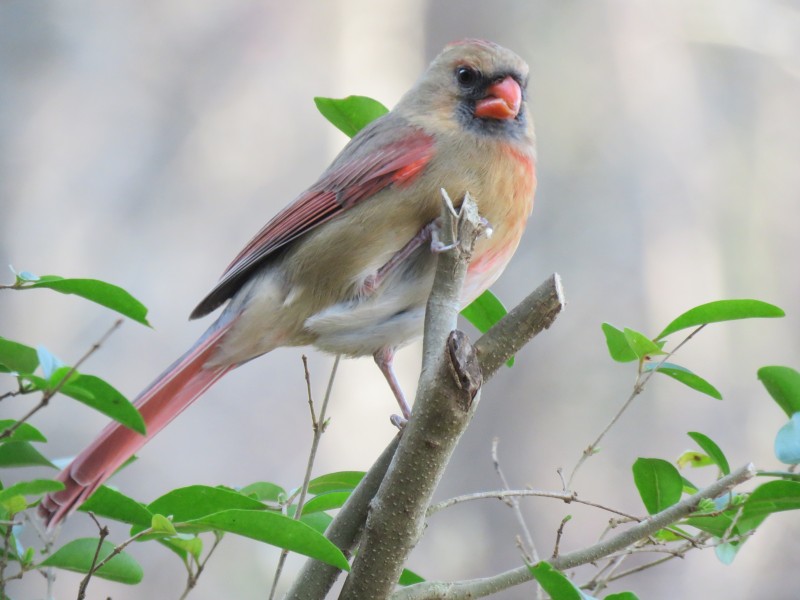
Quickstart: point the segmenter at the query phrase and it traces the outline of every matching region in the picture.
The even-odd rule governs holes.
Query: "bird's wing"
[[[217,285],[200,303],[191,314],[192,319],[206,315],[228,300],[246,281],[251,273],[271,254],[306,233],[391,185],[404,185],[420,174],[433,155],[434,139],[423,131],[389,119],[387,115],[361,131],[347,146],[317,182],[269,221],[250,241],[226,269]]]

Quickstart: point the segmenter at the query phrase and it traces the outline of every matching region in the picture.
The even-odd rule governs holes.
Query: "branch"
[[[534,337],[542,331],[549,328],[566,305],[560,276],[554,273],[480,338],[474,346],[479,359],[485,382],[489,380],[506,361],[513,356]]]
[[[518,497],[541,497],[558,499],[568,504],[573,502],[590,506],[616,514],[638,523],[644,519],[623,512],[604,505],[579,498],[576,492],[568,491],[552,491],[529,489],[514,490],[510,489],[477,492],[454,497],[431,506],[428,510],[428,516],[457,504],[470,501],[486,499],[495,499],[503,501]]]
[[[747,464],[729,475],[718,480],[709,486],[676,504],[630,527],[617,535],[586,548],[562,555],[549,561],[554,568],[562,571],[599,560],[623,549],[639,540],[647,537],[689,515],[695,511],[701,500],[716,498],[733,488],[757,475],[753,464]],[[455,582],[428,582],[412,585],[396,592],[391,596],[392,600],[465,600],[487,596],[531,580],[533,575],[527,565],[491,577]]]
[[[470,419],[481,382],[474,351],[464,335],[454,335],[459,311],[459,297],[474,243],[483,226],[475,204],[468,194],[464,197],[456,223],[450,208],[445,207],[442,212],[441,242],[444,248],[458,241],[454,250],[439,253],[433,286],[426,309],[422,368],[412,417],[406,425],[392,464],[372,504],[358,553],[339,599],[387,598],[393,590],[408,556],[422,535],[427,506],[454,448]]]
[[[430,498],[454,445],[467,423],[468,416],[463,406],[456,407],[455,398],[464,399],[464,386],[470,388],[467,376],[455,384],[452,378],[458,362],[463,375],[463,358],[471,356],[468,343],[460,336],[451,337],[450,350],[461,350],[461,361],[452,354],[443,362],[445,340],[456,325],[458,286],[447,285],[455,272],[450,263],[467,261],[447,253],[440,256],[426,319],[438,319],[438,324],[430,325],[426,322],[426,341],[435,335],[439,342],[425,342],[423,368],[413,416],[402,434],[405,456],[392,461],[400,442],[399,436],[387,447],[335,518],[325,535],[347,555],[351,554],[364,526],[368,509],[372,510],[367,527],[373,540],[382,536],[404,536],[391,538],[397,550],[384,562],[393,562],[391,575],[381,574],[383,595],[357,587],[362,582],[369,583],[380,569],[370,572],[363,561],[376,559],[380,550],[363,545],[341,597],[387,597],[393,589],[406,556],[417,540]],[[539,332],[549,327],[564,305],[559,276],[553,275],[481,338],[476,347],[484,380],[489,378],[514,354]],[[337,578],[340,570],[314,560],[308,560],[286,597],[287,600],[307,600],[324,598]],[[428,385],[438,377],[450,393],[427,393]],[[396,522],[383,531],[379,513],[389,521],[393,507]],[[445,213],[446,231],[452,231],[449,215]],[[442,295],[457,294],[446,299]],[[422,398],[434,398],[430,403]],[[386,481],[380,484],[387,472]]]
[[[370,505],[389,467],[400,440],[399,433],[387,447],[372,466],[345,503],[327,529],[324,535],[347,556],[351,556],[361,533]],[[341,571],[337,567],[312,559],[308,559],[283,600],[307,600],[324,598],[330,590]]]

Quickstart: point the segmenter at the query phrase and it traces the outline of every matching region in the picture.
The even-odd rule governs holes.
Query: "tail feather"
[[[217,342],[229,330],[232,321],[222,326],[213,327],[185,354],[174,363],[137,397],[134,403],[142,415],[146,426],[146,435],[142,435],[116,422],[108,424],[94,442],[79,454],[57,477],[65,485],[65,489],[46,496],[40,505],[39,512],[50,530],[79,506],[126,461],[229,370],[237,365],[205,367],[217,347]]]

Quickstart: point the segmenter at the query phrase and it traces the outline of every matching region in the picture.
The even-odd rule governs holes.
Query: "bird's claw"
[[[403,431],[408,422],[408,419],[399,415],[394,414],[390,416],[390,421],[398,430]]]

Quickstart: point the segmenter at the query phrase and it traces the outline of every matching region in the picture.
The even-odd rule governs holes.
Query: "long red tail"
[[[209,388],[213,383],[233,367],[205,367],[207,362],[217,347],[217,343],[230,327],[230,322],[220,327],[210,329],[189,351],[176,361],[136,398],[134,403],[143,416],[147,434],[142,435],[116,422],[109,423],[93,443],[80,453],[60,474],[58,479],[66,485],[64,490],[47,495],[39,506],[39,512],[50,530],[79,506],[127,460],[171,421]]]

